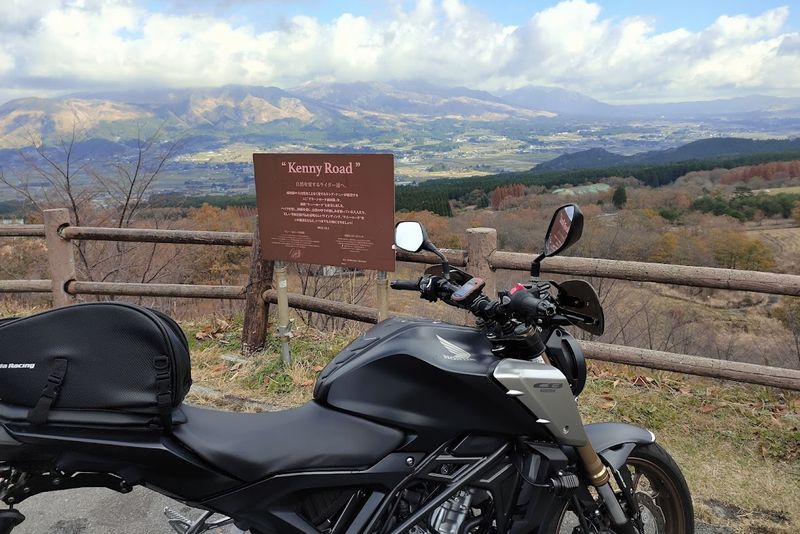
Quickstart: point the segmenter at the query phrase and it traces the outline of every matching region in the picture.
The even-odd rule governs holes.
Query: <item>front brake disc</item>
[[[641,534],[666,534],[666,521],[663,511],[649,494],[638,492],[635,494],[636,502],[638,503],[642,517],[642,522],[644,526],[644,532]]]

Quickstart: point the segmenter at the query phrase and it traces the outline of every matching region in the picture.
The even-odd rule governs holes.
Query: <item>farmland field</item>
[[[800,227],[794,227],[772,228],[747,230],[747,233],[764,241],[772,248],[775,254],[776,263],[778,267],[775,271],[781,271],[793,274],[797,274],[800,261]]]
[[[800,194],[800,186],[790,186],[788,187],[772,188],[766,189],[754,190],[753,193],[764,193],[774,195],[783,193],[788,194]]]

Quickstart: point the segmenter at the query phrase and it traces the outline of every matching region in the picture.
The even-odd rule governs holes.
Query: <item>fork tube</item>
[[[591,444],[587,442],[584,446],[575,447],[581,459],[590,482],[593,486],[598,487],[606,484],[610,477],[609,471],[602,462]]]
[[[613,523],[618,526],[623,527],[623,531],[628,532],[635,532],[629,522],[609,482],[610,478],[610,473],[608,468],[603,464],[598,455],[590,443],[584,445],[576,448],[583,464],[590,483],[597,488],[598,493],[605,504]]]

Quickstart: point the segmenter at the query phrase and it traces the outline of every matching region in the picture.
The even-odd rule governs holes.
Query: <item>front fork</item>
[[[510,359],[503,359],[495,367],[492,372],[495,379],[506,388],[508,396],[514,397],[526,407],[537,418],[536,422],[548,429],[560,445],[574,447],[578,454],[589,482],[596,488],[607,509],[615,530],[621,534],[637,534],[637,530],[629,520],[622,508],[610,484],[611,473],[601,460],[588,437],[569,384],[564,374],[554,366],[534,361]]]
[[[610,483],[611,471],[601,460],[591,443],[587,442],[584,446],[575,447],[583,465],[589,483],[595,487],[605,506],[614,525],[615,531],[621,534],[639,534],[639,531],[625,513]],[[623,481],[617,480],[626,498],[628,497],[628,489],[623,485]],[[636,510],[635,505],[632,512]]]

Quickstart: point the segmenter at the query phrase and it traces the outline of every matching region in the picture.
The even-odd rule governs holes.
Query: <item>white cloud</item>
[[[231,83],[289,86],[317,80],[356,81],[417,79],[496,90],[529,84],[562,86],[608,100],[684,99],[764,92],[800,96],[800,34],[785,32],[789,8],[772,9],[757,16],[723,15],[702,31],[679,29],[658,34],[652,20],[636,17],[621,19],[604,18],[601,5],[583,0],[567,0],[535,13],[517,26],[504,25],[459,0],[420,0],[408,10],[395,2],[391,12],[370,18],[345,13],[326,24],[310,16],[297,16],[273,31],[260,31],[213,14],[201,16],[149,12],[132,0],[45,0],[41,1],[4,0],[0,6],[0,92],[18,94],[97,87],[210,86]]]

